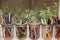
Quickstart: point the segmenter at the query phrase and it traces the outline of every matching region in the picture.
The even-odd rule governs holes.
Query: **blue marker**
[[[10,12],[8,13],[7,24],[11,24],[11,16]]]

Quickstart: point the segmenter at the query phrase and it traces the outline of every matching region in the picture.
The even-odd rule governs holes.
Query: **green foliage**
[[[47,19],[51,17],[53,15],[57,16],[56,15],[57,11],[57,3],[54,3],[54,8],[49,7],[45,7],[47,8],[45,9],[40,10],[35,8],[36,9],[25,9],[19,10],[21,9],[17,7],[13,9],[12,8],[7,10],[4,6],[2,10],[3,10],[3,14],[4,13],[9,10],[11,10],[9,11],[15,15],[15,21],[18,20],[20,21],[20,19],[26,21],[36,20],[38,16],[36,16],[38,13],[39,12],[41,13],[39,14],[43,20],[43,18]],[[28,10],[28,12],[24,12],[27,10]],[[39,18],[38,17],[38,19],[39,19]]]

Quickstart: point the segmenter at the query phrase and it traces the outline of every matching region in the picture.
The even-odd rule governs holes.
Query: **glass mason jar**
[[[13,35],[14,37],[13,32],[13,25],[9,25],[11,24],[7,25],[2,25],[3,32],[3,36],[5,40],[9,40],[13,39]]]
[[[29,29],[30,35],[29,35],[31,39],[38,39],[40,36],[40,23],[39,23],[35,21],[31,22],[29,24]]]
[[[16,35],[19,40],[22,40],[20,39],[24,40],[27,36],[27,25],[26,24],[18,25],[17,23],[16,28]]]
[[[50,25],[42,25],[42,30],[43,28],[42,34],[43,32],[43,38],[47,40],[51,40],[52,39],[53,31],[53,27]]]
[[[60,39],[60,25],[56,25],[55,30],[55,37],[58,39]]]

